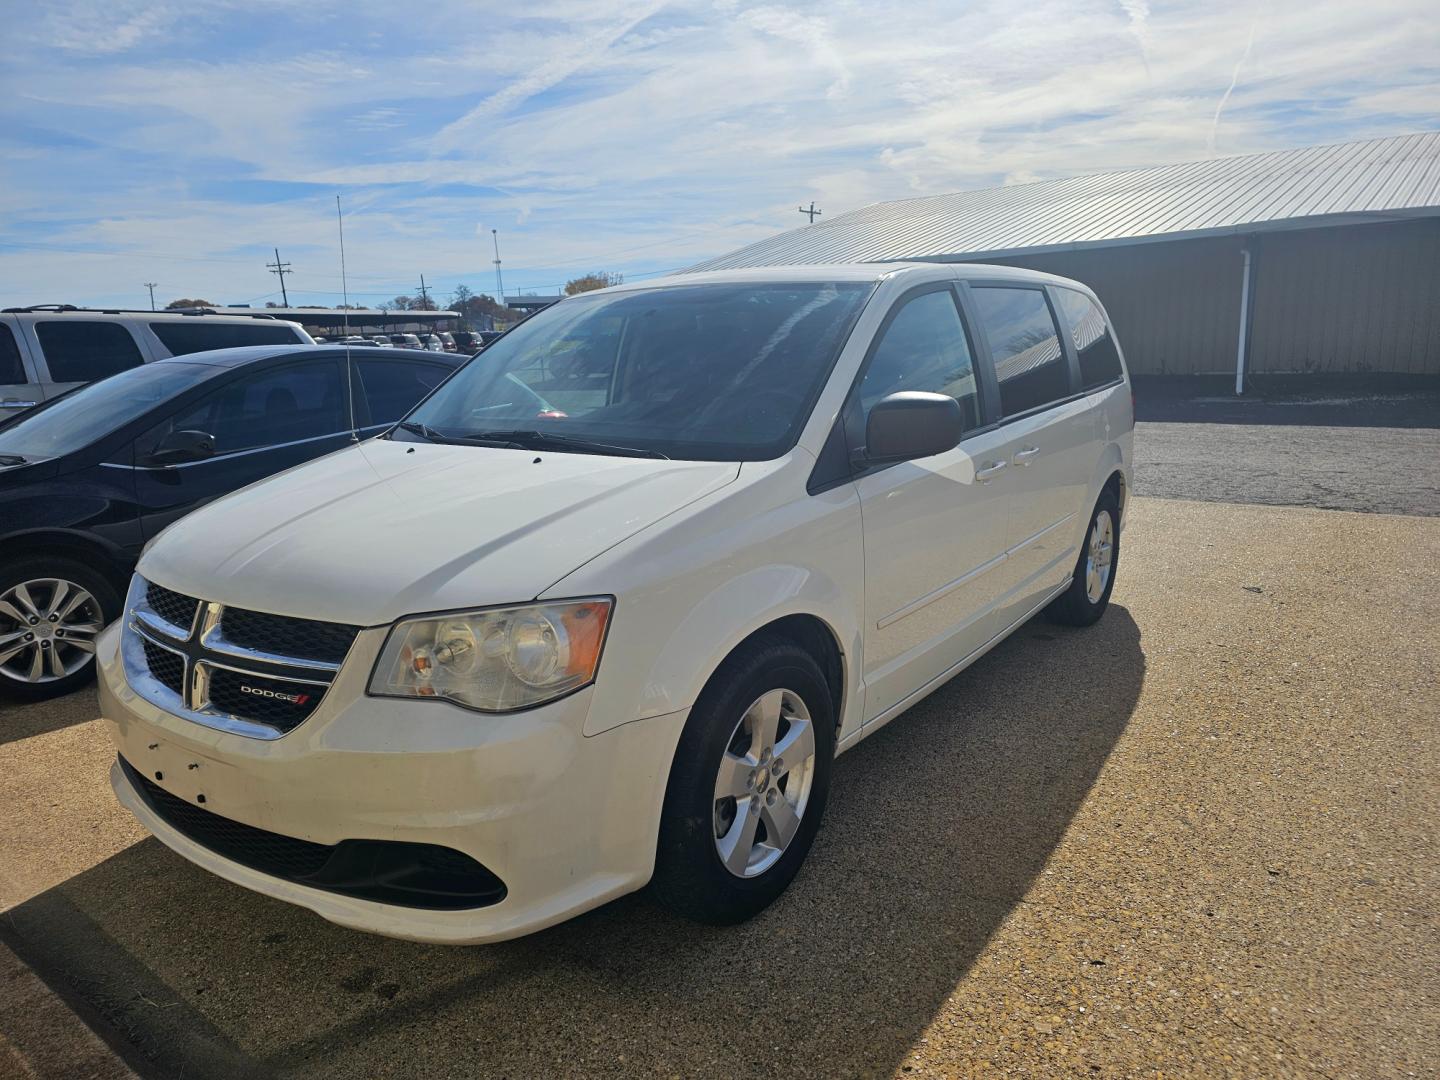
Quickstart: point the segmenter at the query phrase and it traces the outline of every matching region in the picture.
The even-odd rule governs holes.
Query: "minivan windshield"
[[[31,461],[61,456],[94,442],[174,396],[217,373],[215,367],[181,362],[162,361],[133,368],[79,388],[0,429],[0,457],[18,457]]]
[[[794,443],[874,283],[813,281],[774,283],[715,283],[596,294],[568,299],[535,315],[489,346],[412,412],[397,438],[465,441],[486,439],[561,452],[604,453],[607,446],[672,458],[698,460],[768,460],[785,453]]]

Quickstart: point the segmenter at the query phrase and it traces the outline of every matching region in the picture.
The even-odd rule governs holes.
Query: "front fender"
[[[860,627],[846,589],[812,567],[769,565],[752,570],[704,594],[675,628],[645,674],[641,716],[661,715],[692,706],[711,676],[738,645],[762,628],[788,616],[803,615],[819,619],[833,638],[841,654],[843,701],[838,703],[842,733],[859,726],[858,708],[853,718],[847,713],[861,701],[855,684],[861,647]]]

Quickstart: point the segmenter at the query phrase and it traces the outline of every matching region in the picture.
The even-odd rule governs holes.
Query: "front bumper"
[[[97,647],[101,708],[120,756],[151,784],[174,797],[241,825],[321,846],[361,840],[434,845],[468,855],[504,883],[504,899],[478,907],[446,911],[384,903],[284,879],[227,857],[162,817],[117,761],[110,778],[119,800],[162,842],[197,865],[242,886],[309,908],[334,923],[400,938],[457,944],[499,941],[544,928],[644,885],[653,870],[658,821],[671,761],[686,715],[684,711],[622,724],[592,738],[582,734],[593,691],[588,689],[545,707],[506,716],[481,715],[441,702],[366,698],[363,688],[385,632],[364,632],[325,699],[304,725],[274,741],[252,739],[173,716],[140,697],[127,684],[119,654],[120,625],[102,634]]]

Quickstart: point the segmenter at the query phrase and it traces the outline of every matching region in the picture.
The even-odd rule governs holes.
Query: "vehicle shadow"
[[[333,927],[308,913],[223,883],[148,840],[14,909],[0,922],[0,934],[48,980],[109,1027],[144,1074],[166,1076],[406,1076],[735,1075],[890,1076],[1043,868],[1131,719],[1146,672],[1140,632],[1128,611],[1115,605],[1098,626],[1077,632],[1034,621],[980,662],[839,761],[824,829],[805,869],[782,900],[747,925],[722,929],[687,925],[635,895],[544,933],[496,946],[456,949],[386,940]]]
[[[90,722],[100,715],[95,688],[91,686],[57,698],[39,702],[21,703],[0,698],[0,745],[59,730],[76,724]]]

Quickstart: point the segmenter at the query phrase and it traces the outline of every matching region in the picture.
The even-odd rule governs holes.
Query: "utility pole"
[[[152,312],[156,310],[155,305],[154,290],[158,283],[148,282],[147,283],[143,283],[149,291],[151,307]]]
[[[423,273],[420,276],[420,284],[419,289],[421,296],[422,306],[422,310],[429,310],[425,306],[428,302],[428,294]]]
[[[497,295],[496,299],[501,307],[506,307],[501,270],[501,261],[498,248],[498,230],[492,227],[492,238],[494,242],[495,257],[494,264],[496,272],[497,284]]]
[[[284,278],[286,274],[293,273],[288,262],[281,263],[277,247],[275,253],[275,262],[266,265],[270,272],[279,275],[282,292],[282,301],[284,306],[288,308],[288,295],[286,290]]]
[[[810,224],[813,224],[815,217],[821,215],[823,211],[816,209],[813,199],[808,209],[805,207],[799,207],[798,212],[808,215]]]

